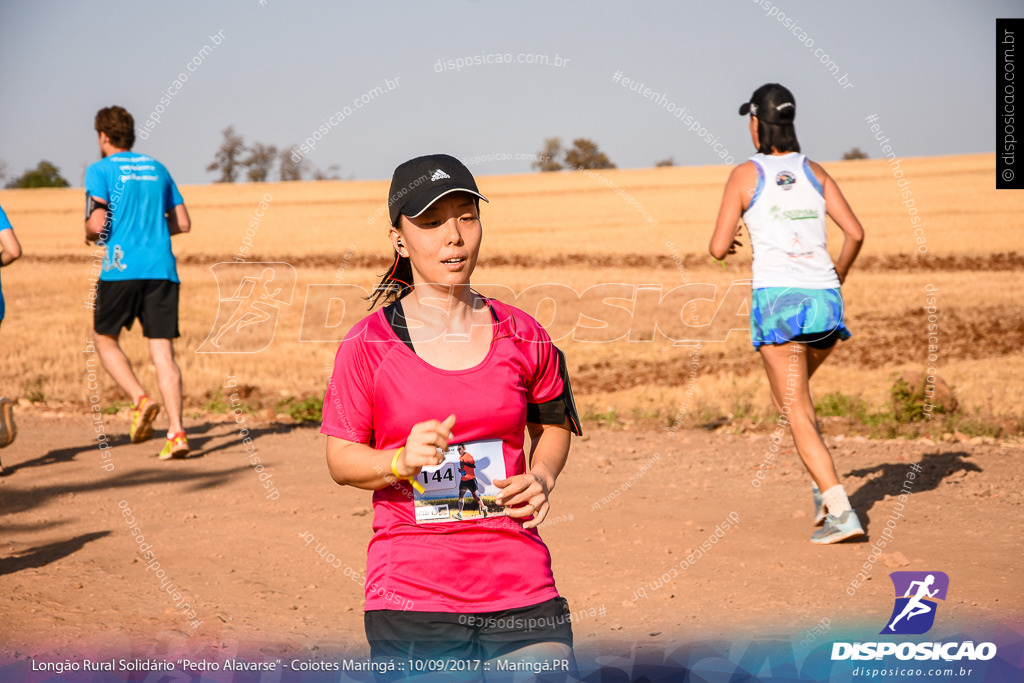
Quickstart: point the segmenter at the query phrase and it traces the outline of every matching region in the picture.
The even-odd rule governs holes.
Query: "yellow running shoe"
[[[171,438],[168,438],[163,448],[157,457],[162,460],[183,458],[187,457],[189,450],[188,442],[184,432],[179,432]]]
[[[143,395],[139,400],[138,405],[134,407],[132,421],[130,429],[130,439],[132,443],[141,443],[153,437],[153,423],[160,410],[160,405],[151,401],[148,396]]]

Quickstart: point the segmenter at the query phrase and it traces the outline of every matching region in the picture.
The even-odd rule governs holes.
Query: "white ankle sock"
[[[844,512],[852,509],[846,492],[842,484],[838,484],[821,493],[827,513],[837,517]]]

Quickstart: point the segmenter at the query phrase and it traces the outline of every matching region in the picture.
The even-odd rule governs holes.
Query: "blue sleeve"
[[[2,208],[0,206],[0,231],[8,230],[13,228],[13,227]]]
[[[803,164],[803,169],[809,181],[816,191],[824,198],[824,188],[814,173],[810,165],[809,158],[808,160],[805,156]]]
[[[173,179],[164,169],[167,179],[167,189],[165,195],[165,211],[170,211],[175,207],[184,203],[184,201]]]
[[[758,178],[755,191],[744,213],[752,208],[760,196],[764,188],[765,182],[765,175],[764,170],[756,160],[751,159],[757,170]]]
[[[98,162],[89,166],[86,172],[85,179],[85,188],[88,195],[96,197],[108,203],[110,200],[107,180],[98,166]]]

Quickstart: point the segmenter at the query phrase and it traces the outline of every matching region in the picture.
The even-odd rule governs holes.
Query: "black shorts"
[[[836,328],[826,333],[800,334],[795,336],[790,339],[791,342],[795,342],[802,343],[812,348],[819,350],[824,350],[832,348],[840,340],[840,329]]]
[[[475,477],[474,479],[468,480],[464,479],[460,481],[459,490],[461,496],[465,491],[470,491],[476,493],[478,489]]]
[[[139,280],[107,281],[99,280],[97,290],[97,299],[94,311],[94,329],[97,334],[117,336],[123,327],[130,330],[136,317],[141,323],[146,338],[171,339],[179,337],[178,316],[179,284],[168,280]]]
[[[410,659],[455,660],[491,660],[529,645],[556,642],[572,647],[573,641],[570,610],[566,599],[558,597],[533,606],[483,613],[460,613],[377,610],[364,612],[364,626],[371,649],[371,659],[395,659],[403,661]]]

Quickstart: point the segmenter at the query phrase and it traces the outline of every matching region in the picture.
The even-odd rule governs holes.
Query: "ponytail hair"
[[[800,145],[797,138],[794,124],[791,122],[772,124],[757,116],[758,128],[759,153],[772,154],[774,150],[781,153],[792,152],[801,152]]]
[[[371,301],[368,310],[372,310],[376,305],[380,304],[385,306],[401,299],[412,290],[413,273],[410,258],[401,256],[396,250],[394,263],[390,270],[375,287],[372,293],[366,298]]]

